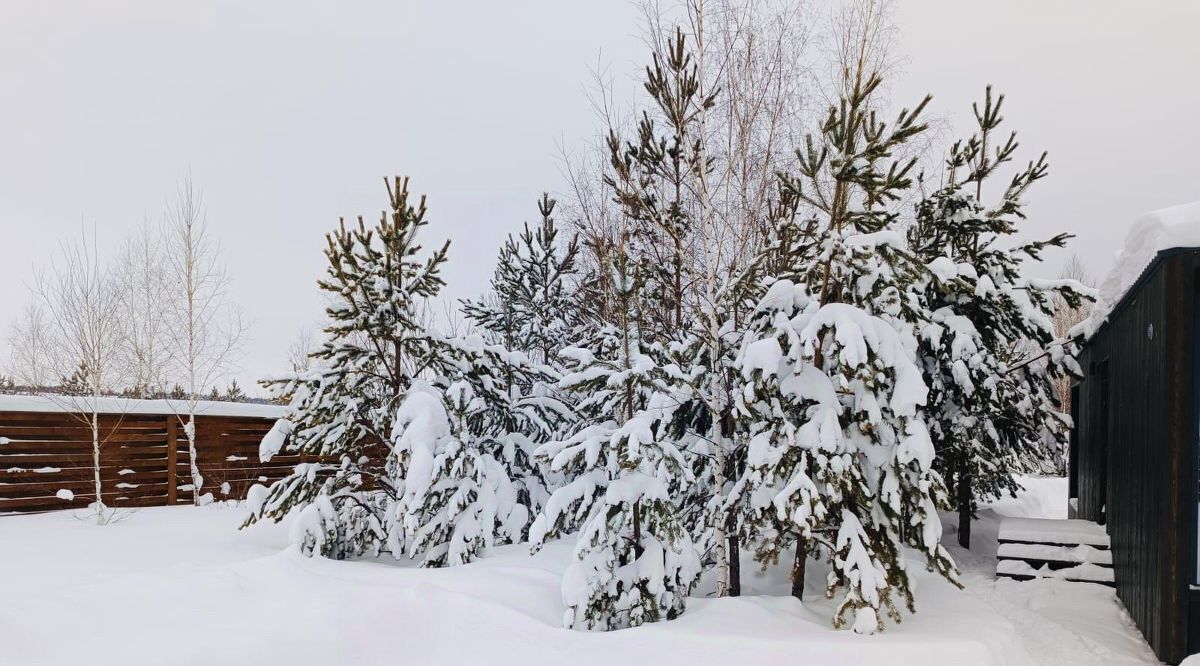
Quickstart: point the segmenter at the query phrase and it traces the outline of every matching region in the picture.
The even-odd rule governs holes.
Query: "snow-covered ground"
[[[286,549],[286,526],[261,525],[242,533],[235,529],[245,511],[231,506],[145,508],[114,525],[99,527],[65,513],[0,518],[0,664],[11,666],[75,664],[165,665],[432,664],[755,664],[1052,664],[1056,666],[1157,663],[1107,587],[1050,580],[1022,583],[993,579],[998,516],[1065,517],[1065,480],[1029,479],[1027,493],[989,508],[975,528],[972,553],[955,548],[967,589],[961,591],[925,572],[918,573],[918,612],[878,636],[861,636],[829,627],[832,604],[821,596],[823,571],[810,563],[805,604],[789,598],[785,567],[760,573],[747,556],[743,598],[694,598],[680,620],[615,632],[589,633],[561,629],[560,577],[570,553],[569,544],[555,543],[531,557],[524,546],[498,548],[476,563],[451,569],[425,570],[389,559],[337,562],[306,558]],[[703,595],[712,588],[706,580],[696,594]]]

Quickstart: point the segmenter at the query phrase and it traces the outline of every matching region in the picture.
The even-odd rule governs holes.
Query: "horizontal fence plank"
[[[64,468],[57,472],[47,473],[24,472],[20,473],[8,473],[0,472],[0,486],[7,485],[19,485],[63,481],[94,480],[94,473],[92,468]],[[159,467],[150,469],[134,470],[127,468],[101,467],[101,481],[156,482],[166,482],[167,472]]]
[[[27,512],[84,508],[94,500],[93,442],[90,415],[48,412],[0,412],[0,436],[10,440],[0,446],[0,513]],[[191,504],[196,493],[191,489],[191,445],[182,426],[187,416],[141,414],[133,415],[103,415],[99,420],[102,499],[112,507],[134,507]],[[259,443],[275,424],[274,418],[204,416],[196,415],[196,462],[205,481],[198,492],[220,499],[242,499],[253,484],[270,483],[286,476],[305,458],[297,455],[280,455],[265,463],[258,459]],[[61,490],[71,491],[74,499],[64,500],[55,496]]]
[[[6,486],[0,485],[0,498],[53,497],[61,490],[67,490],[78,496],[95,496],[94,482],[76,480],[57,483],[23,484],[16,486]],[[167,487],[165,482],[151,483],[138,483],[120,482],[102,483],[102,492],[104,496],[128,495],[132,496],[161,495],[167,495]],[[120,487],[119,483],[124,484],[129,487]]]

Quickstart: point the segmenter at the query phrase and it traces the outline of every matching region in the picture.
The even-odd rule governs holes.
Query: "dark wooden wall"
[[[0,446],[0,513],[82,508],[95,501],[92,435],[85,415],[51,412],[0,412],[0,437],[10,440]],[[102,497],[108,506],[137,507],[192,503],[189,445],[179,418],[173,415],[100,415]],[[200,494],[211,493],[215,499],[243,499],[251,484],[268,484],[290,473],[299,457],[280,454],[266,464],[259,463],[259,443],[276,420],[268,418],[196,415],[197,460],[204,482]],[[65,488],[75,495],[69,502],[55,495]],[[223,492],[222,483],[228,483],[228,493]]]
[[[1175,663],[1188,653],[1188,592],[1193,572],[1195,531],[1194,449],[1197,438],[1193,394],[1194,321],[1193,312],[1197,250],[1160,255],[1110,316],[1108,322],[1086,344],[1079,359],[1086,375],[1079,385],[1079,417],[1076,424],[1078,509],[1080,518],[1106,521],[1111,541],[1118,594],[1160,659]]]

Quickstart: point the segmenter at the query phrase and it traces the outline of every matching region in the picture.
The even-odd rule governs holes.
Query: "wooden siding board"
[[[1188,577],[1183,556],[1185,478],[1192,445],[1192,425],[1191,392],[1192,376],[1191,351],[1193,347],[1191,338],[1192,274],[1190,256],[1181,255],[1164,263],[1163,327],[1168,334],[1162,337],[1160,376],[1165,377],[1163,403],[1168,415],[1160,422],[1165,426],[1164,441],[1166,445],[1161,473],[1163,493],[1160,499],[1157,525],[1161,547],[1159,587],[1163,657],[1172,662],[1180,660],[1186,655],[1186,601],[1184,590]]]
[[[1196,436],[1193,409],[1193,299],[1199,251],[1161,256],[1102,329],[1086,343],[1079,358],[1086,375],[1079,385],[1080,417],[1075,427],[1079,517],[1096,521],[1104,516],[1111,539],[1118,595],[1158,656],[1175,663],[1186,654],[1188,627],[1188,586],[1192,573],[1194,529],[1194,450]],[[1102,383],[1097,371],[1107,359],[1109,382],[1108,411],[1103,411]],[[1107,456],[1101,449],[1107,427]],[[1147,335],[1152,324],[1154,336]]]

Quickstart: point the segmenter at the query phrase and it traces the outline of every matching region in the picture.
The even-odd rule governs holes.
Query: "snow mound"
[[[1123,247],[1116,256],[1113,267],[1100,285],[1099,297],[1089,317],[1073,329],[1071,333],[1081,333],[1086,337],[1091,337],[1100,327],[1118,303],[1160,252],[1174,248],[1200,247],[1200,201],[1145,213],[1136,220],[1127,236]]]

